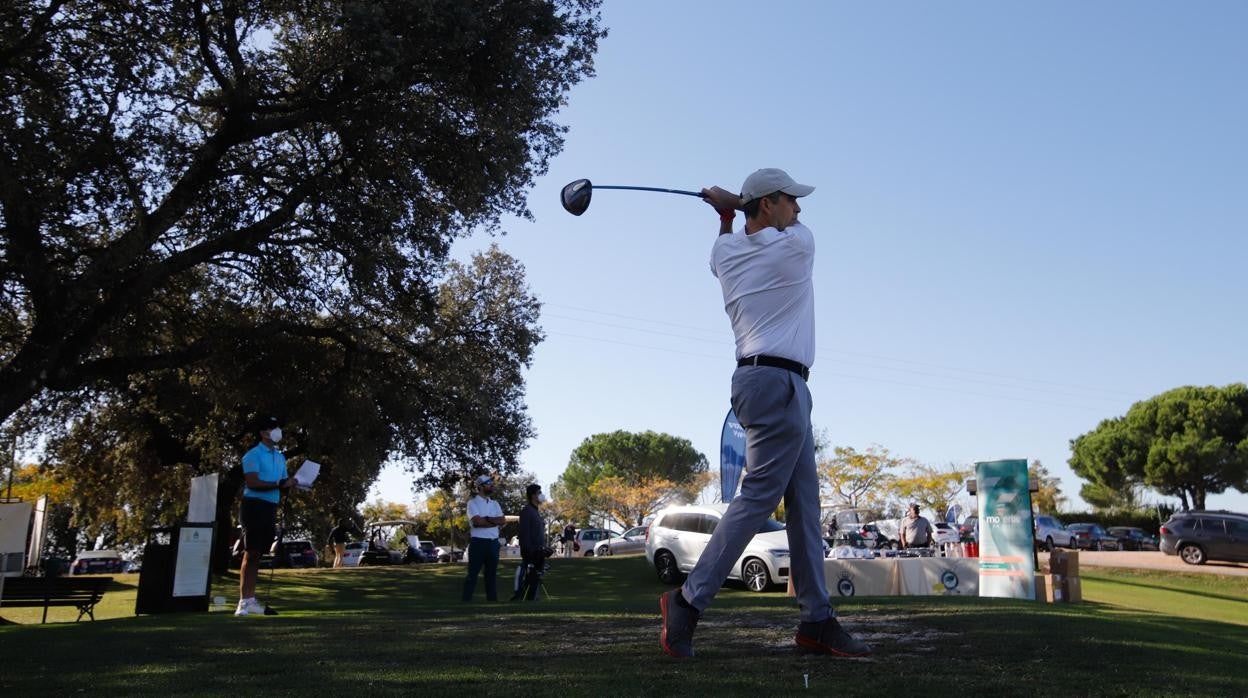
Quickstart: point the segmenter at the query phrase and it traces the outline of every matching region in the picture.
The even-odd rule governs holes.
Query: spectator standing
[[[920,515],[920,509],[918,503],[912,503],[908,509],[907,516],[902,522],[900,529],[900,535],[901,547],[909,549],[930,547],[933,539],[933,529],[929,521],[924,517]]]
[[[333,568],[342,568],[345,555],[346,544],[350,533],[359,533],[351,520],[344,518],[330,532],[330,539],[334,549],[334,557]]]
[[[492,498],[495,488],[493,477],[482,475],[475,479],[477,495],[469,500],[467,507],[471,538],[468,549],[469,563],[462,596],[463,602],[471,602],[478,578],[484,570],[487,601],[497,601],[496,577],[499,558],[499,528],[505,521],[500,504]]]
[[[537,594],[547,558],[554,552],[545,545],[545,523],[540,512],[540,505],[546,501],[540,485],[533,483],[526,487],[526,504],[519,516],[520,533],[519,538],[519,546],[523,562],[522,569],[521,583],[511,600],[523,599],[529,601],[536,600]]]
[[[564,558],[570,558],[573,554],[573,548],[576,537],[576,527],[570,522],[564,526],[562,539]]]

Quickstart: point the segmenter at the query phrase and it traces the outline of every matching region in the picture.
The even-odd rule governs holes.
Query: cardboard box
[[[1076,578],[1080,576],[1079,571],[1079,552],[1076,550],[1070,550],[1055,548],[1050,554],[1050,572],[1055,575],[1065,578]]]
[[[1050,574],[1035,574],[1035,597],[1037,601],[1041,601],[1047,603],[1059,603],[1063,601],[1064,595],[1063,587],[1061,578],[1056,575]]]
[[[1069,603],[1079,603],[1082,601],[1081,588],[1081,580],[1077,577],[1069,577],[1062,580],[1062,591],[1065,601]]]

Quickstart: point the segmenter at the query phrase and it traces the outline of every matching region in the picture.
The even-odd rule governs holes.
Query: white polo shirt
[[[767,355],[796,361],[809,368],[813,363],[815,352],[815,323],[812,274],[815,248],[812,232],[800,222],[780,230],[769,227],[748,236],[743,229],[718,236],[713,245],[710,262],[711,271],[720,281],[726,311],[735,334],[737,359],[758,355]]]
[[[472,538],[499,539],[499,526],[481,527],[474,527],[471,523],[474,516],[491,517],[499,517],[503,516],[501,508],[497,501],[477,494],[467,503],[467,514],[470,525],[470,534]]]

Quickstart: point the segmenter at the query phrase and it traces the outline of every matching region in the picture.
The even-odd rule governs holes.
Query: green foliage
[[[898,476],[897,471],[914,463],[911,459],[894,456],[884,446],[872,445],[861,453],[850,447],[834,447],[832,456],[819,459],[817,465],[821,488],[824,492],[825,501],[831,500],[836,506],[855,509],[861,508],[883,511],[887,506],[889,497],[893,495]]]
[[[96,400],[51,412],[64,427],[50,432],[51,468],[70,485],[77,522],[94,530],[114,530],[121,541],[141,541],[148,526],[172,524],[184,515],[190,477],[220,472],[219,520],[230,520],[241,482],[240,456],[257,441],[248,424],[253,413],[283,415],[288,436],[281,444],[293,468],[306,456],[323,465],[315,489],[289,496],[285,514],[291,529],[320,539],[332,521],[357,510],[382,465],[394,458],[408,467],[417,483],[425,487],[463,481],[465,474],[488,466],[505,471],[515,466],[518,450],[532,434],[522,401],[522,372],[536,340],[537,303],[523,286],[523,269],[496,248],[475,255],[469,264],[450,264],[422,331],[429,337],[419,356],[396,353],[381,334],[359,334],[350,347],[329,338],[298,338],[275,334],[240,343],[239,356],[211,357],[184,368],[152,371],[130,378],[124,389],[102,391]],[[395,315],[392,326],[405,320]]]
[[[87,3],[10,3],[0,15],[0,199],[0,297],[0,420],[35,399],[42,407],[87,401],[105,386],[124,391],[131,377],[215,360],[244,362],[270,338],[330,342],[354,357],[381,350],[398,361],[431,365],[439,342],[452,351],[480,343],[478,327],[467,323],[448,336],[428,330],[438,292],[430,282],[441,275],[453,239],[475,229],[496,230],[503,214],[527,215],[525,192],[562,146],[563,128],[552,120],[571,86],[592,74],[592,56],[602,35],[596,0],[498,3],[390,0],[344,3],[223,3],[101,0]],[[524,353],[509,371],[481,378],[501,385],[528,360]],[[503,332],[533,332],[523,317]]]
[[[657,480],[667,480],[674,483],[681,497],[692,500],[704,486],[706,479],[699,477],[709,469],[706,457],[695,449],[689,440],[671,435],[649,431],[638,433],[616,431],[587,437],[572,453],[567,467],[552,489],[557,492],[560,507],[574,516],[606,515],[605,507],[594,502],[591,489],[600,478],[617,477],[629,486]]]
[[[542,335],[521,266],[494,248],[465,264],[448,261],[452,241],[474,230],[497,231],[502,215],[528,216],[524,195],[562,145],[563,128],[552,120],[572,85],[592,74],[592,56],[602,32],[596,0],[506,3],[382,0],[364,3],[178,3],[101,1],[88,3],[15,3],[0,12],[0,418],[47,442],[59,476],[69,483],[75,520],[94,532],[135,541],[149,525],[174,522],[185,508],[187,481],[196,474],[221,473],[218,517],[228,521],[241,480],[237,459],[256,439],[246,426],[253,413],[283,416],[290,436],[282,445],[293,464],[309,456],[325,465],[316,490],[289,498],[286,521],[294,531],[323,532],[327,522],[356,509],[383,460],[399,460],[422,486],[444,486],[486,466],[509,472],[532,430],[523,405],[523,374]]]
[[[1061,494],[1060,485],[1060,478],[1051,475],[1039,460],[1033,460],[1029,466],[1029,478],[1032,484],[1038,487],[1038,491],[1032,492],[1031,497],[1033,508],[1040,512],[1052,512],[1058,510],[1064,499]]]
[[[929,519],[935,520],[939,518],[963,490],[967,479],[971,477],[973,469],[953,463],[940,467],[915,462],[910,468],[908,472],[894,481],[893,488],[896,497],[905,502],[917,502],[925,513],[930,514]]]
[[[1230,488],[1248,492],[1248,386],[1239,383],[1221,387],[1181,387],[1134,404],[1124,417],[1104,421],[1094,430],[1072,440],[1070,465],[1077,474],[1102,488],[1090,492],[1095,498],[1105,490],[1124,490],[1134,484],[1144,484],[1165,494],[1179,497],[1184,505],[1203,509],[1207,495],[1220,493]]]

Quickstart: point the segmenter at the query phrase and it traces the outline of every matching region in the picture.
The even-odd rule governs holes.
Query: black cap
[[[531,483],[526,488],[526,498],[532,498],[534,494],[541,492],[541,486],[535,483]]]
[[[266,431],[280,426],[280,420],[274,416],[258,417],[255,423],[255,431]]]

